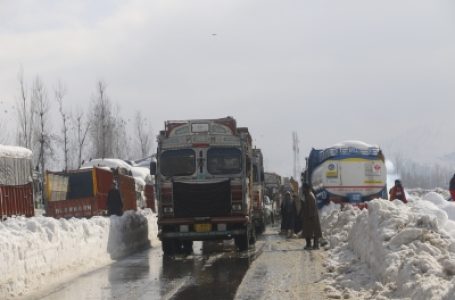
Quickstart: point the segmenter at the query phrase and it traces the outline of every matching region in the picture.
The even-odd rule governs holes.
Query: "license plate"
[[[195,224],[194,227],[195,231],[198,232],[207,232],[211,231],[212,227],[212,224]]]

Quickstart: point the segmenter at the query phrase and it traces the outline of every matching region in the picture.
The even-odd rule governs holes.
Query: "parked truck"
[[[34,216],[34,198],[32,164],[32,151],[25,148],[13,146],[0,145],[0,219],[16,215],[23,215],[28,217]]]
[[[136,210],[137,206],[137,202],[134,178],[126,174],[122,174],[105,167],[92,167],[87,168],[62,172],[46,172],[45,190],[47,202],[46,211],[47,216],[58,218],[85,217],[90,217],[98,215],[105,215],[107,210],[107,195],[115,178],[118,184],[123,204],[123,210]]]
[[[310,184],[315,193],[319,208],[331,201],[342,204],[349,203],[359,206],[365,206],[365,202],[375,198],[383,198],[387,199],[387,175],[383,152],[378,146],[369,144],[359,141],[346,141],[334,145],[325,149],[312,149],[307,160],[307,164],[302,180]]]
[[[253,208],[253,222],[255,226],[256,233],[264,233],[266,225],[266,220],[265,199],[264,171],[262,150],[254,148],[253,151]]]
[[[162,248],[165,255],[171,255],[177,252],[191,252],[193,240],[234,239],[239,250],[243,251],[248,249],[250,244],[255,244],[255,232],[252,220],[253,159],[252,139],[247,127],[237,127],[236,120],[231,117],[217,119],[201,119],[178,121],[166,121],[164,130],[159,133],[156,165],[151,167],[151,172],[155,175],[156,191],[158,206],[158,215],[159,237],[162,242]]]

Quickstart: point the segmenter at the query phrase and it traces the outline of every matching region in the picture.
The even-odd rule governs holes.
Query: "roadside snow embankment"
[[[376,299],[402,298],[421,299],[455,299],[455,210],[455,205],[446,201],[439,193],[431,192],[420,198],[411,198],[407,205],[398,200],[391,202],[387,200],[378,199],[370,202],[366,211],[355,208],[347,208],[341,211],[333,206],[322,213],[322,218],[325,234],[331,246],[328,268],[333,273],[325,280],[338,290],[328,292],[347,294],[352,298],[365,298],[372,297]]]
[[[157,227],[156,222],[156,217],[149,208],[137,212],[129,211],[120,217],[94,217],[90,219],[58,219],[43,217],[23,218],[25,217],[10,218],[0,224],[0,299],[11,298],[28,294],[44,287],[50,286],[108,264],[114,260],[156,242]]]

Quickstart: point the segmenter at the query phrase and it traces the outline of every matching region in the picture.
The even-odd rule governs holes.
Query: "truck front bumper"
[[[247,216],[236,216],[232,217],[224,217],[202,218],[173,218],[159,219],[158,221],[159,229],[158,236],[160,240],[167,239],[205,240],[222,239],[230,239],[236,236],[244,235],[247,233],[247,229],[250,223],[250,218]],[[211,229],[200,233],[196,228],[197,224],[207,224]]]

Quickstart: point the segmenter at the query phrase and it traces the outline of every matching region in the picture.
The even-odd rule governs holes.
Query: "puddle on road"
[[[193,247],[194,254],[186,256],[177,256],[173,258],[169,258],[163,257],[163,261],[161,277],[161,295],[163,299],[233,299],[237,289],[249,267],[250,263],[259,255],[258,247],[261,243],[247,251],[239,253],[232,242],[228,241],[220,242],[196,242]]]

